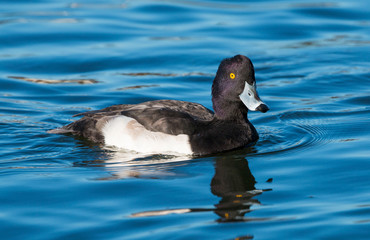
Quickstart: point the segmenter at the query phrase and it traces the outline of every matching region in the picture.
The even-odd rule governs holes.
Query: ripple
[[[292,111],[280,113],[273,117],[269,117],[268,121],[273,122],[269,128],[260,127],[260,132],[261,138],[257,145],[263,146],[263,149],[259,150],[257,154],[265,154],[284,153],[292,151],[303,151],[308,148],[316,147],[314,148],[322,148],[323,146],[332,142],[350,142],[358,139],[353,136],[361,135],[364,127],[366,120],[361,124],[361,118],[357,118],[356,124],[347,121],[343,123],[343,118],[347,119],[348,115],[359,116],[363,115],[363,111],[336,112],[325,112],[300,110],[302,111]]]
[[[119,91],[126,90],[130,90],[137,89],[146,88],[159,87],[160,85],[155,84],[152,84],[148,85],[139,85],[124,87],[115,89]]]
[[[360,36],[344,35],[335,35],[328,38],[322,38],[324,39],[306,41],[298,42],[285,46],[285,48],[289,48],[296,49],[312,47],[326,47],[334,45],[345,46],[360,46],[369,45],[370,41],[366,39],[364,39]]]
[[[90,8],[103,9],[120,8],[127,8],[127,4],[124,3],[120,4],[106,4],[88,3],[80,3],[74,2],[76,3],[70,3],[68,7],[73,9],[78,8]]]
[[[100,82],[94,79],[46,79],[32,78],[17,76],[8,76],[8,78],[13,79],[21,80],[34,83],[43,84],[63,84],[68,83],[87,84],[95,84]]]
[[[185,41],[193,39],[189,37],[173,36],[175,37],[152,37],[148,38],[151,40],[160,41],[166,40],[164,41]]]
[[[139,77],[144,76],[153,76],[168,77],[172,77],[183,76],[181,77],[188,76],[215,76],[212,74],[200,72],[193,72],[178,74],[180,73],[165,73],[147,72],[134,72],[132,73],[119,73],[120,75],[131,76]]]

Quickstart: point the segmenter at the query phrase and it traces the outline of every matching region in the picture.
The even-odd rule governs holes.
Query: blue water
[[[2,239],[297,239],[370,239],[370,229],[370,1],[341,0],[337,1],[207,1],[178,0],[170,1],[51,1],[44,0],[26,1],[18,0],[0,2],[0,231]],[[220,60],[242,53],[251,58],[255,66],[259,94],[272,110],[266,113],[253,112],[248,115],[260,134],[260,140],[254,147],[196,159],[162,155],[148,156],[104,149],[84,139],[45,133],[51,129],[70,123],[73,114],[121,103],[137,103],[148,100],[173,99],[197,102],[211,108],[210,88]]]

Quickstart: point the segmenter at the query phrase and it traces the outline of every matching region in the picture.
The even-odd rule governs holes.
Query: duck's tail
[[[63,128],[59,128],[48,130],[47,133],[52,134],[60,134],[71,133],[75,132],[71,129],[67,129],[62,127]]]

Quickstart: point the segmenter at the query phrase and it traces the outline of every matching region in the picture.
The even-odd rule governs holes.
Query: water
[[[0,2],[0,231],[3,239],[288,239],[370,239],[370,163],[369,158],[370,80],[370,24],[369,1],[205,1],[32,1],[18,1]],[[151,156],[106,150],[82,139],[59,135],[49,135],[46,131],[70,122],[73,114],[121,103],[137,103],[148,100],[173,99],[198,102],[211,109],[210,88],[220,60],[240,53],[249,56],[254,63],[260,96],[271,107],[268,113],[250,113],[250,119],[260,133],[260,140],[254,147],[196,159],[161,155]]]

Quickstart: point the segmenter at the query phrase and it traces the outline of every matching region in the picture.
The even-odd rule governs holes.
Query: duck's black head
[[[265,112],[269,110],[268,106],[261,101],[256,90],[256,85],[254,69],[252,62],[248,57],[241,55],[236,55],[236,56],[222,60],[217,71],[212,87],[212,101],[216,116],[220,118],[228,118],[237,113],[248,110]]]

